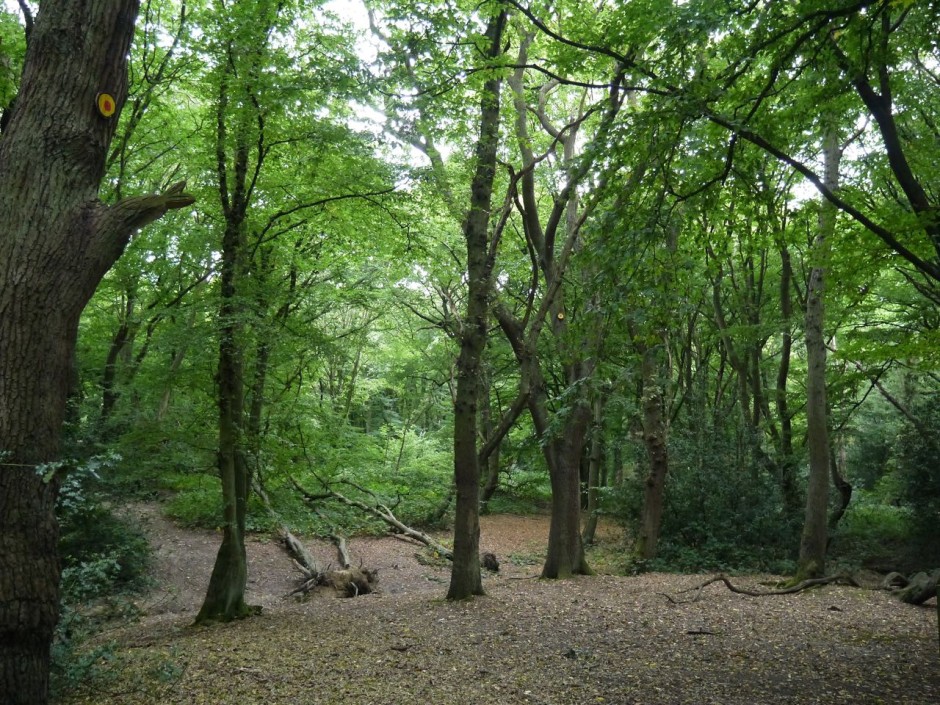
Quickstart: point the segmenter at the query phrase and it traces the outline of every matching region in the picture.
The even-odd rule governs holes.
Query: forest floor
[[[443,600],[449,580],[449,566],[426,561],[422,547],[392,537],[351,539],[352,560],[379,571],[379,591],[349,600],[324,587],[306,598],[284,597],[298,585],[299,575],[276,540],[254,536],[249,543],[249,602],[264,607],[260,616],[229,624],[192,628],[221,537],[215,532],[184,530],[165,520],[153,504],[130,509],[146,528],[155,550],[155,587],[137,603],[143,613],[137,621],[108,629],[100,638],[114,643],[109,675],[61,703],[125,705],[352,705],[639,704],[648,705],[863,704],[924,705],[940,702],[940,666],[935,608],[904,605],[882,591],[831,585],[793,595],[754,598],[732,593],[719,583],[694,592],[709,576],[650,573],[634,577],[600,575],[556,582],[537,579],[549,532],[547,516],[483,516],[481,549],[497,554],[502,570],[483,578],[487,596],[459,604]],[[623,541],[616,527],[603,526],[591,560],[601,569]],[[337,559],[330,542],[306,542],[324,566]],[[735,577],[736,584],[760,590],[773,576]]]

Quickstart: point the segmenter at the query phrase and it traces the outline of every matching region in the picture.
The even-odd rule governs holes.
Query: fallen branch
[[[828,584],[839,583],[859,587],[857,582],[850,576],[845,574],[838,574],[819,578],[808,579],[794,585],[777,590],[765,591],[756,591],[738,587],[731,583],[727,576],[723,575],[716,576],[695,587],[680,591],[679,594],[695,591],[695,597],[690,600],[677,600],[666,594],[660,593],[674,604],[685,604],[698,601],[701,597],[703,589],[712,584],[722,582],[731,592],[751,597],[761,597],[794,594],[810,588]]]
[[[349,555],[345,539],[335,534],[330,535],[336,544],[342,569],[334,571],[321,569],[317,561],[298,538],[289,530],[273,507],[261,482],[256,478],[253,484],[254,491],[276,523],[280,539],[295,565],[304,576],[301,584],[287,595],[305,594],[321,585],[328,585],[348,597],[354,597],[374,591],[378,578],[377,571],[365,568],[351,569]]]
[[[335,533],[331,533],[330,536],[337,548],[338,559],[342,568],[345,569],[349,569],[351,565],[351,561],[349,556],[346,538]]]
[[[316,560],[297,537],[291,532],[283,522],[280,516],[273,508],[269,498],[260,480],[256,477],[253,482],[253,489],[255,493],[261,500],[266,509],[275,521],[278,528],[278,535],[286,550],[293,560],[296,567],[304,574],[307,581],[317,578],[323,572]]]
[[[436,541],[431,537],[423,532],[408,526],[395,517],[390,508],[376,498],[374,494],[347,481],[346,484],[350,484],[366,494],[372,496],[374,503],[371,505],[357,499],[350,498],[336,491],[324,483],[325,492],[333,499],[351,507],[357,508],[379,519],[391,527],[395,532],[413,539],[430,548],[445,558],[452,560],[453,556],[452,551]],[[309,492],[300,485],[294,478],[290,476],[290,481],[307,502],[312,502],[322,497]]]

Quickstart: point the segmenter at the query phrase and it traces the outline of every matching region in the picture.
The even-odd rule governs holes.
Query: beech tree
[[[170,211],[193,203],[181,182],[158,194],[125,198],[110,206],[97,197],[108,149],[127,94],[127,61],[138,9],[138,0],[44,0],[35,20],[27,14],[28,47],[18,91],[0,137],[0,305],[0,499],[0,701],[13,705],[46,703],[48,697],[49,649],[58,614],[59,566],[54,508],[60,479],[48,464],[58,460],[80,314],[101,279],[121,254],[132,232]]]

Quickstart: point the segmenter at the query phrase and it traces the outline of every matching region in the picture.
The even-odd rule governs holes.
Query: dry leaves
[[[499,555],[503,572],[484,581],[489,596],[466,603],[445,602],[447,569],[417,563],[413,554],[421,549],[392,538],[351,541],[352,557],[380,570],[380,593],[344,600],[324,592],[305,602],[282,599],[293,579],[289,562],[270,541],[251,544],[254,601],[266,605],[261,617],[200,630],[188,627],[212,563],[196,565],[213,553],[211,535],[181,531],[150,515],[155,536],[176,549],[162,554],[164,576],[189,575],[187,583],[165,585],[150,605],[175,606],[118,633],[122,666],[113,679],[69,703],[250,705],[432,703],[436,705],[519,703],[570,705],[583,703],[706,704],[904,703],[918,705],[940,702],[940,674],[934,609],[904,605],[884,593],[834,585],[796,595],[756,599],[730,593],[720,585],[708,586],[699,602],[673,605],[659,593],[673,594],[701,583],[703,577],[650,574],[637,577],[601,576],[556,582],[526,579],[539,571],[530,558],[544,550],[547,520],[517,517],[484,517],[482,547]],[[330,562],[330,546],[316,545],[320,560]],[[756,587],[757,578],[738,581]]]

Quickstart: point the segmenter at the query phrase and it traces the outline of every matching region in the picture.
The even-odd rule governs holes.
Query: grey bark
[[[826,553],[828,540],[827,516],[830,480],[830,460],[826,387],[825,307],[824,303],[826,270],[831,237],[835,229],[836,207],[825,201],[820,207],[817,233],[811,255],[814,260],[807,288],[805,322],[807,361],[807,447],[809,458],[809,473],[804,521],[796,577],[800,579],[817,578],[825,574]],[[841,154],[837,133],[834,127],[828,127],[823,139],[826,187],[834,192],[838,189],[838,173]]]

